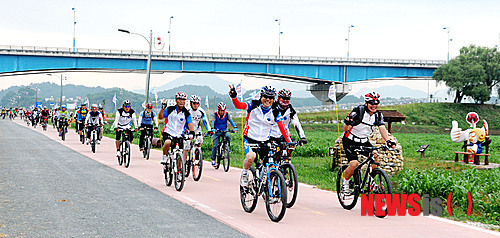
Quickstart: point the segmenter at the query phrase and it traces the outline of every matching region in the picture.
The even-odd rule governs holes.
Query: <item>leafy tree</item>
[[[492,91],[495,86],[500,84],[500,54],[496,48],[491,48],[472,45],[464,47],[460,50],[460,55],[454,59],[450,60],[448,63],[441,66],[434,72],[434,79],[439,82],[443,82],[451,89],[449,90],[455,92],[454,103],[460,103],[464,96],[470,96],[477,102],[482,104],[490,99]]]

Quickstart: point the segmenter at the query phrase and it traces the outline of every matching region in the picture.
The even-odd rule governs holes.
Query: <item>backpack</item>
[[[351,116],[352,116],[353,123],[352,124],[353,127],[362,123],[362,120],[366,109],[365,105],[361,105],[354,108],[353,109],[350,115]],[[376,111],[378,112],[375,112],[375,125],[378,125],[382,119],[382,115],[380,111]]]

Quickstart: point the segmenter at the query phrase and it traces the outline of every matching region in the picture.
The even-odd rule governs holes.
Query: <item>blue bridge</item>
[[[350,89],[348,83],[367,80],[408,79],[429,79],[437,68],[446,62],[435,60],[411,60],[347,58],[290,56],[262,55],[234,54],[199,53],[171,53],[160,51],[152,53],[151,72],[156,73],[169,72],[192,73],[239,74],[297,82],[310,83],[309,89],[318,99],[322,99],[331,84],[336,84],[339,99],[346,95]],[[23,74],[33,74],[49,72],[88,71],[139,72],[146,72],[148,52],[144,51],[91,49],[58,48],[42,47],[10,46],[0,46],[0,76],[9,76]]]

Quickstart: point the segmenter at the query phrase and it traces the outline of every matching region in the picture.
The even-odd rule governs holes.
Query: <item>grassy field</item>
[[[395,193],[408,193],[431,194],[431,196],[446,198],[449,192],[453,192],[458,199],[454,199],[454,216],[450,219],[477,221],[489,224],[500,225],[500,176],[500,169],[478,171],[469,166],[447,161],[454,161],[454,151],[461,151],[461,143],[450,142],[449,129],[452,120],[457,120],[462,128],[468,128],[464,118],[468,111],[476,110],[481,119],[486,118],[493,133],[490,148],[490,163],[500,163],[500,135],[496,132],[500,130],[500,107],[488,105],[479,106],[446,104],[413,104],[392,107],[407,116],[407,124],[393,124],[394,135],[402,145],[405,166],[403,171],[390,177],[393,184]],[[328,147],[333,146],[334,142],[337,137],[337,124],[303,124],[309,143],[303,147],[299,147],[294,153],[293,162],[296,168],[300,182],[310,184],[326,190],[335,190],[335,179],[337,171],[331,171],[332,158],[328,157]],[[236,118],[235,121],[240,129],[240,133],[231,134],[232,140],[231,147],[232,155],[231,166],[242,167],[241,120]],[[333,112],[322,112],[318,113],[300,114],[301,122],[316,122],[332,120]],[[474,202],[474,209],[473,216],[469,217],[465,215],[466,207],[463,199],[467,191],[471,192]],[[206,138],[203,147],[203,154],[205,159],[209,161],[212,144],[210,138]],[[416,150],[423,144],[430,144],[425,154],[426,158],[422,160]],[[108,127],[105,131],[105,136],[114,137],[114,133]],[[134,143],[138,143],[138,133],[134,137]],[[293,137],[297,139],[296,132],[292,130]],[[340,112],[344,117],[347,112]],[[155,137],[160,136],[157,131]]]

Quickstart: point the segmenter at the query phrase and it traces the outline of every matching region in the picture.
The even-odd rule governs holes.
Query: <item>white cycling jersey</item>
[[[265,141],[269,139],[271,134],[271,130],[273,126],[277,125],[275,124],[283,119],[280,114],[278,109],[274,105],[268,110],[264,110],[261,106],[261,102],[257,100],[253,100],[255,101],[246,102],[248,106],[247,113],[247,123],[244,130],[243,135],[251,139],[258,141]]]
[[[121,108],[117,110],[114,123],[113,126],[115,128],[131,128],[131,124],[133,121],[134,127],[134,128],[138,128],[136,114],[135,116],[135,111],[132,109],[129,110],[129,112],[124,112],[126,111],[122,108]]]
[[[101,113],[99,111],[95,112],[90,111],[92,112],[87,113],[87,115],[85,119],[85,124],[91,124],[98,125],[103,124],[103,119]]]
[[[196,110],[194,110],[191,108],[188,110],[191,116],[193,125],[195,130],[195,132],[202,132],[201,121],[203,121],[208,131],[211,131],[211,127],[210,126],[207,122],[207,119],[205,111],[200,107]]]
[[[177,106],[170,106],[165,109],[163,116],[165,120],[164,126],[161,133],[165,132],[172,136],[177,137],[181,137],[183,134],[186,127],[188,123],[192,123],[192,119],[188,110],[184,106],[181,111],[177,109]]]
[[[290,124],[294,125],[298,133],[300,138],[305,138],[305,134],[303,130],[296,112],[293,107],[290,105],[284,110],[280,110],[281,116],[282,114],[284,126],[288,129]],[[278,138],[282,137],[282,134],[277,124],[271,128],[271,137]]]

